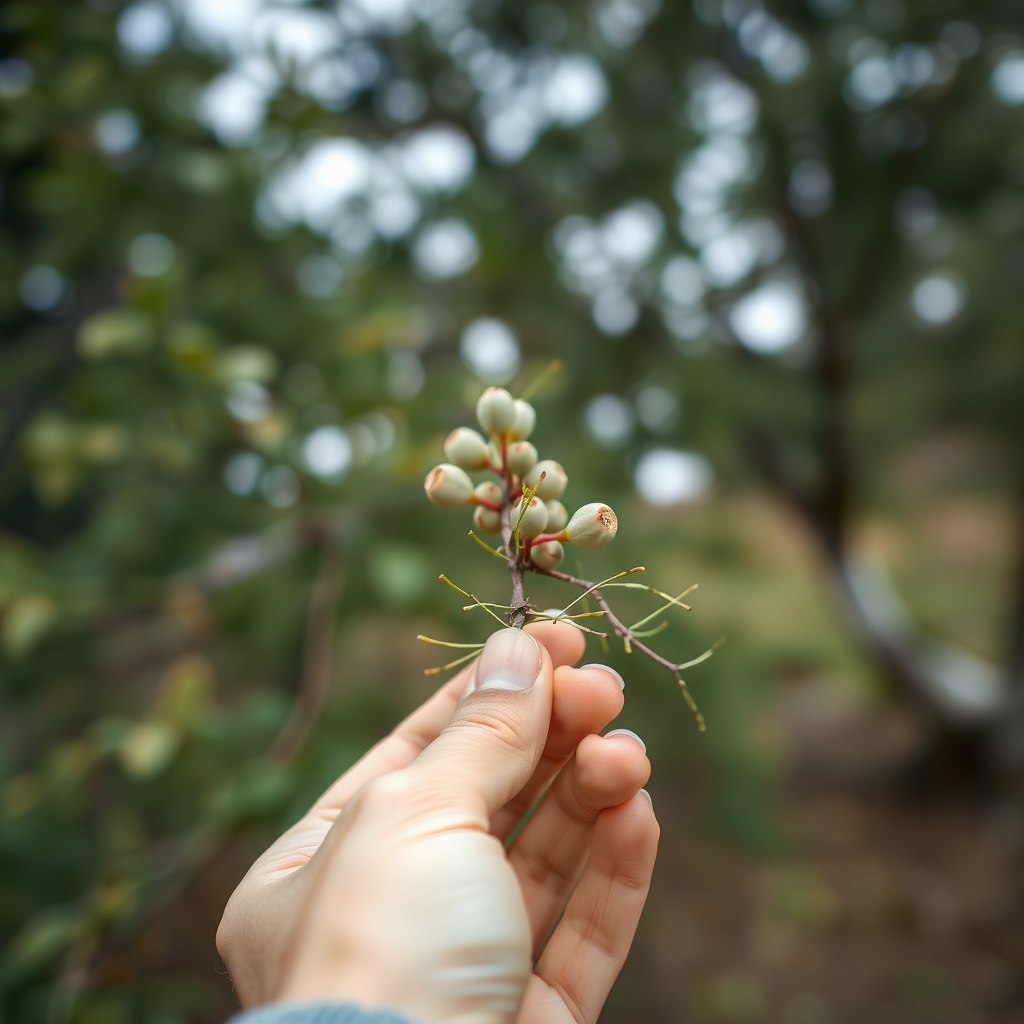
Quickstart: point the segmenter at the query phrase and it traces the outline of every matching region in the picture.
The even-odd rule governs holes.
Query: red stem
[[[533,539],[533,544],[539,544],[554,540],[555,541],[566,541],[566,539],[563,535],[564,531],[557,532],[559,533],[542,534]]]
[[[502,509],[502,503],[488,499],[481,498],[474,495],[469,499],[469,503],[477,505],[500,512]]]

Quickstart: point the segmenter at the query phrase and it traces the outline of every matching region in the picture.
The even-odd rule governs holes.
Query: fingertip
[[[575,665],[583,655],[585,648],[585,641],[582,632],[566,622],[539,621],[526,626],[526,631],[536,638],[549,652],[554,668]]]
[[[631,730],[623,728],[619,728],[606,733],[604,738],[608,739],[613,737],[622,736],[626,737],[637,743],[646,755],[647,750],[646,745],[641,737]]]
[[[581,741],[576,751],[575,778],[581,793],[587,794],[587,803],[606,807],[620,804],[631,799],[650,778],[651,766],[642,745],[629,735],[621,733],[611,736],[589,735]]]
[[[567,756],[583,736],[600,731],[620,713],[624,704],[623,693],[614,677],[602,668],[586,667],[577,669],[567,666],[556,668],[554,679],[554,701],[552,711],[552,736],[565,737],[570,746],[565,752]]]
[[[595,844],[601,848],[606,856],[617,860],[650,863],[652,867],[660,836],[660,828],[649,793],[638,788],[630,798],[615,806],[600,811],[595,826]]]

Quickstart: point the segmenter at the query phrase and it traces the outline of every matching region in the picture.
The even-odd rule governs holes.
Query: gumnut
[[[512,507],[511,518],[513,526],[518,522],[518,531],[521,537],[531,539],[543,533],[547,525],[547,509],[540,499],[533,497],[526,508],[522,510],[522,497]]]
[[[503,499],[503,492],[501,487],[496,483],[492,481],[485,481],[477,484],[469,501],[480,500],[496,502],[500,504]]]
[[[562,544],[556,540],[551,540],[533,546],[530,551],[530,558],[540,569],[551,570],[556,569],[562,562],[564,555],[564,549]]]
[[[568,481],[567,474],[561,465],[553,460],[540,460],[523,478],[524,484],[532,488],[537,485],[541,475],[545,473],[545,478],[540,484],[537,496],[544,501],[559,498],[566,488]]]
[[[538,454],[535,447],[529,441],[517,441],[509,446],[507,450],[507,466],[511,473],[521,477],[528,473],[538,461]]]
[[[465,471],[457,466],[445,463],[434,467],[426,477],[424,488],[430,501],[442,508],[456,508],[466,504],[473,494],[473,483]]]
[[[602,503],[592,503],[584,506],[576,511],[562,533],[564,538],[583,550],[596,550],[608,544],[615,536],[617,529],[617,517],[610,507]]]
[[[481,396],[476,405],[476,414],[481,427],[486,434],[502,436],[507,435],[514,425],[517,412],[515,400],[509,392],[503,388],[491,386],[487,388]]]
[[[483,534],[496,534],[500,532],[501,528],[501,516],[499,512],[490,508],[483,506],[477,506],[474,510],[473,519],[476,526]]]
[[[525,440],[529,438],[534,429],[536,421],[536,413],[532,405],[521,399],[516,399],[515,404],[516,409],[515,418],[508,436],[514,440]]]
[[[568,521],[568,513],[566,507],[560,501],[554,500],[550,500],[545,502],[548,514],[548,521],[546,529],[550,532],[556,532],[562,530],[566,525]]]
[[[466,470],[478,470],[488,468],[491,462],[488,443],[478,432],[466,427],[458,427],[449,434],[444,444],[444,452],[450,462]]]

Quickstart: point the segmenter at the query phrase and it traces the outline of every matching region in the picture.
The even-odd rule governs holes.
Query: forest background
[[[626,676],[625,725],[645,737],[664,836],[654,890],[634,951],[602,1021],[828,1021],[1024,1020],[1024,892],[1021,888],[1024,637],[1024,6],[1017,0],[747,0],[536,2],[434,0],[10,2],[0,10],[0,945],[0,1020],[24,1024],[222,1021],[235,1005],[211,940],[225,898],[260,848],[435,684],[422,673],[437,660],[416,633],[476,641],[488,626],[436,579],[442,572],[485,600],[507,601],[505,572],[423,497],[422,478],[488,382],[520,392],[558,360],[535,394],[538,449],[568,468],[567,505],[606,500],[620,513],[616,544],[583,560],[591,578],[644,564],[650,584],[675,593],[696,582],[692,613],[677,613],[658,642],[680,662],[726,636],[726,646],[687,677],[709,726],[699,735],[670,675],[615,645],[591,653]],[[570,598],[536,582],[535,606],[562,606]]]

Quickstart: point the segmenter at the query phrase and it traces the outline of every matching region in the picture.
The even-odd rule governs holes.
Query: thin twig
[[[339,555],[330,540],[325,539],[320,571],[312,589],[307,616],[301,685],[290,714],[271,746],[267,755],[271,760],[287,763],[293,760],[304,746],[315,724],[329,692],[333,663],[334,618],[343,578],[342,566]]]
[[[668,660],[635,637],[630,630],[614,613],[600,592],[601,583],[596,583],[554,570],[546,570],[530,565],[530,571],[558,579],[583,589],[586,595],[591,595],[605,612],[608,621],[617,635],[621,637],[628,651],[631,646],[668,670],[673,676],[679,686],[685,702],[695,718],[699,730],[703,732],[707,728],[703,717],[680,673],[681,666]]]

